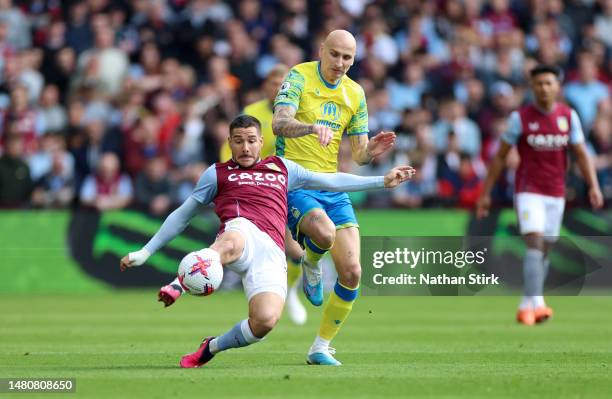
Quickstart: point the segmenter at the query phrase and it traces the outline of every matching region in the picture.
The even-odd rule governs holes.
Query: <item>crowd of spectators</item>
[[[187,197],[205,166],[218,161],[220,149],[228,134],[228,122],[246,105],[265,96],[259,86],[267,74],[278,62],[290,66],[316,58],[321,40],[332,29],[347,29],[355,34],[358,45],[356,61],[348,74],[363,86],[368,101],[370,133],[391,129],[399,135],[393,152],[360,169],[350,162],[350,146],[341,146],[340,170],[363,174],[379,173],[392,165],[410,163],[419,170],[415,180],[393,191],[354,195],[355,204],[374,207],[473,206],[481,188],[486,166],[497,148],[510,112],[531,99],[527,84],[527,71],[538,63],[558,65],[564,69],[563,98],[579,113],[607,203],[612,202],[612,0],[394,0],[242,0],[228,1],[206,0],[38,0],[22,1],[0,0],[0,207],[67,207],[77,205],[104,210],[136,206],[162,216]],[[499,204],[511,203],[513,172],[520,159],[512,152],[494,197]],[[570,167],[568,201],[584,205],[584,182],[574,166]]]

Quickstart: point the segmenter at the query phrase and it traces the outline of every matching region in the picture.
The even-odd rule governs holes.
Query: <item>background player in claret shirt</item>
[[[284,64],[276,64],[268,74],[262,88],[265,98],[246,106],[242,113],[256,117],[261,124],[261,129],[264,143],[261,152],[261,157],[265,158],[275,154],[275,137],[272,130],[273,108],[274,101],[283,81],[290,69]],[[288,293],[285,307],[290,320],[296,324],[301,325],[307,321],[307,311],[299,300],[297,283],[301,273],[300,261],[303,251],[297,242],[291,238],[291,234],[287,232],[285,243],[287,258]],[[159,294],[159,300],[164,302],[166,306],[171,305],[179,294],[170,284],[161,288]],[[232,156],[229,141],[222,146],[219,159],[223,162],[230,160]]]
[[[312,171],[332,173],[337,171],[338,153],[342,136],[345,131],[350,140],[353,160],[360,164],[367,164],[375,157],[392,148],[395,141],[395,132],[382,132],[368,140],[368,115],[365,95],[361,86],[345,75],[354,62],[356,43],[354,37],[347,31],[337,30],[330,33],[319,48],[320,61],[301,63],[291,69],[276,98],[274,111],[273,130],[278,137],[276,154],[287,158]],[[320,306],[323,301],[323,295],[319,262],[326,252],[330,250],[338,275],[338,280],[325,307],[319,331],[308,353],[308,360],[311,364],[334,365],[341,364],[330,354],[329,343],[337,334],[350,312],[357,295],[361,275],[360,254],[360,240],[357,221],[350,199],[345,193],[334,193],[318,190],[299,190],[289,194],[289,206],[288,223],[294,238],[305,248],[303,285],[305,294],[313,305]]]
[[[214,164],[203,173],[191,196],[165,220],[160,229],[141,250],[129,254],[120,261],[122,270],[128,267],[142,265],[151,255],[181,232],[202,205],[214,202],[215,210],[221,222],[220,230],[214,243],[205,250],[208,256],[218,259],[224,266],[242,275],[243,285],[249,306],[249,318],[239,322],[226,333],[218,337],[209,337],[204,340],[197,351],[182,357],[180,365],[186,368],[198,367],[206,363],[218,352],[232,348],[241,347],[257,342],[270,332],[280,317],[285,299],[287,287],[284,247],[288,190],[303,188],[354,191],[386,187],[394,187],[411,177],[415,171],[409,167],[396,167],[385,176],[363,177],[343,173],[327,174],[311,172],[288,160],[273,156],[261,160],[259,155],[263,142],[259,122],[251,116],[242,115],[231,121],[229,138],[233,158],[228,162]]]
[[[483,191],[477,204],[477,217],[487,216],[491,203],[490,192],[503,167],[505,160],[512,146],[516,145],[521,159],[515,180],[515,203],[520,229],[527,246],[523,267],[524,294],[517,313],[517,322],[529,325],[545,321],[552,316],[552,309],[546,306],[543,296],[543,288],[549,266],[548,253],[550,246],[559,235],[565,203],[565,175],[567,168],[567,150],[570,146],[574,151],[578,165],[589,187],[588,195],[592,207],[596,209],[603,205],[603,200],[592,161],[588,157],[580,121],[576,112],[566,105],[557,101],[560,90],[560,70],[550,66],[538,66],[530,72],[530,85],[535,97],[535,103],[523,107],[510,115],[508,127],[498,151],[489,168]]]

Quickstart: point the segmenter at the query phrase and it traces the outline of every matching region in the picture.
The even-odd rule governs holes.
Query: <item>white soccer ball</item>
[[[223,268],[220,261],[219,254],[215,251],[207,248],[202,250],[192,252],[188,254],[181,260],[178,271],[178,277],[181,284],[186,291],[192,295],[201,296],[211,295],[221,284],[223,277]]]

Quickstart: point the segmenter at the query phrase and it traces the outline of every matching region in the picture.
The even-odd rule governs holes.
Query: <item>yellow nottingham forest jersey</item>
[[[336,172],[339,148],[342,135],[345,130],[349,136],[368,133],[368,116],[365,95],[361,86],[345,75],[335,86],[325,81],[320,72],[320,65],[318,61],[297,64],[290,71],[281,87],[275,101],[274,106],[283,105],[293,105],[297,110],[295,117],[300,122],[311,124],[320,124],[330,127],[334,133],[331,143],[326,147],[321,146],[316,135],[312,134],[297,138],[276,137],[276,155],[284,157],[293,161],[310,170],[322,172]]]
[[[271,105],[269,99],[263,99],[245,107],[242,113],[248,115],[252,116],[258,119],[261,125],[261,129],[264,141],[260,157],[263,159],[274,154],[275,148],[275,137],[272,130],[272,119],[273,115]],[[231,157],[231,150],[227,141],[223,145],[220,151],[220,162],[227,162]]]

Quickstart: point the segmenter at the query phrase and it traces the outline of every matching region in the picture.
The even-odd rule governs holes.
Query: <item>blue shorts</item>
[[[288,192],[288,225],[294,239],[302,246],[305,236],[299,232],[299,226],[303,217],[312,210],[318,208],[323,209],[335,225],[337,230],[349,227],[358,227],[357,220],[350,200],[346,192],[334,192],[315,190],[297,190]]]

